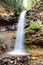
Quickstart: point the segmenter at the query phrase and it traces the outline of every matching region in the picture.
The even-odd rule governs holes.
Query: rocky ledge
[[[0,64],[3,65],[43,65],[43,57],[39,56],[41,57],[32,56],[30,55],[28,56],[13,56],[11,57],[7,56],[9,57],[0,58]]]

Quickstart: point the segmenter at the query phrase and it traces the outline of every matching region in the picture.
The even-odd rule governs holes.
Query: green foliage
[[[10,7],[12,10],[21,11],[22,4],[22,0],[3,0],[3,2],[9,6],[10,6]]]
[[[35,33],[35,30],[33,30],[30,28],[28,29],[26,29],[25,32],[28,33],[32,34]]]
[[[32,21],[31,19],[29,28],[24,30],[25,33],[33,34],[39,30],[41,26],[40,24],[41,23],[37,21],[39,20],[35,21]]]
[[[31,19],[30,24],[30,28],[35,30],[38,29],[36,30],[40,29],[40,25],[38,21],[32,21]]]
[[[35,0],[28,0],[28,3],[27,10],[30,10],[36,2]]]
[[[16,11],[19,12],[23,11],[25,8],[23,6],[23,0],[3,0],[3,2],[10,6],[11,9]],[[26,9],[26,10],[30,10],[34,4],[35,2],[35,0],[28,0],[28,4],[26,5],[28,5]]]

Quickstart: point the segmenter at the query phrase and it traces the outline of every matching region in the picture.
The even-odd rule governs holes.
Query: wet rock
[[[3,59],[1,58],[2,61],[0,61],[1,65],[43,65],[43,58],[39,56],[38,57],[35,57],[35,56],[32,57],[32,56],[29,56],[29,57],[27,56],[27,57],[20,57],[20,56],[19,57],[18,56],[14,56],[14,58],[13,57],[9,57],[9,59],[8,58],[4,58]],[[17,60],[17,58],[21,59],[21,60]],[[34,60],[33,58],[35,58]],[[16,58],[15,57],[16,57]],[[12,58],[13,58],[13,59]],[[12,60],[11,59],[12,59]]]

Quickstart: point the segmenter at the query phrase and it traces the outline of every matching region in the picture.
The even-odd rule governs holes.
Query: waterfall
[[[23,11],[20,16],[18,23],[17,33],[16,40],[14,47],[15,47],[14,50],[15,51],[23,51],[24,47],[23,49],[23,45],[24,33],[24,25],[25,21],[26,11]]]
[[[28,0],[23,0],[23,5],[26,9],[27,8]]]
[[[25,21],[26,11],[22,11],[24,12],[21,12],[18,22],[17,32],[16,37],[16,39],[13,51],[7,53],[7,54],[12,55],[27,55],[29,53],[26,53],[26,51],[24,47],[24,41],[23,43],[25,33],[24,32],[24,25]],[[27,0],[25,1],[23,0],[23,3],[25,3],[24,6],[28,7],[27,6],[26,1],[27,3]],[[26,5],[25,5],[25,4],[26,4]]]

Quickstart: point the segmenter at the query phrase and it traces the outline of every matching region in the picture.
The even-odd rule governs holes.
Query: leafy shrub
[[[38,29],[36,30],[40,29],[40,25],[38,21],[32,21],[31,19],[30,24],[30,28],[35,30]]]

